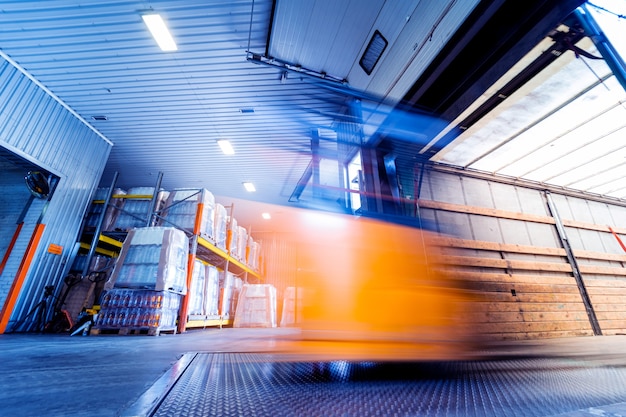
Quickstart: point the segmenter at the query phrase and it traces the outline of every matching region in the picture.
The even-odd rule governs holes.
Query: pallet
[[[124,336],[129,335],[139,335],[158,336],[162,333],[172,334],[176,334],[176,328],[150,328],[146,327],[142,328],[105,328],[93,327],[90,332],[91,335],[103,335],[107,334]]]

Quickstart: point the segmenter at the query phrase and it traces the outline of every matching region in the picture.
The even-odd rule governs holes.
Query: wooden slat
[[[622,327],[626,329],[626,308],[624,308],[624,311],[614,311],[606,312],[602,311],[600,312],[596,312],[596,315],[599,320],[611,321],[612,322],[622,321]]]
[[[587,318],[586,320],[576,320],[552,322],[521,322],[499,323],[475,323],[472,325],[479,334],[484,333],[502,333],[505,331],[508,333],[544,332],[553,332],[568,331],[585,330],[590,329],[590,324]]]
[[[554,331],[544,332],[540,331],[536,332],[507,333],[498,333],[488,334],[488,339],[516,340],[533,340],[547,338],[559,338],[570,337],[593,336],[593,331],[588,329],[577,329],[579,330],[559,331]]]
[[[571,220],[563,219],[562,221],[564,226],[581,229],[604,232],[611,233],[608,225],[600,225],[592,223],[589,223]],[[619,234],[626,234],[626,228],[613,227],[614,231]]]
[[[492,217],[517,220],[548,224],[555,224],[555,221],[552,217],[515,212],[474,206],[470,206],[426,200],[418,200],[418,204],[420,208],[424,208],[470,214],[480,215]]]
[[[566,272],[572,272],[571,265],[564,263],[543,262],[533,261],[527,261],[504,259],[484,258],[480,257],[460,256],[447,256],[440,260],[446,264],[467,266],[491,268],[514,269],[541,271]]]
[[[607,275],[622,276],[626,276],[626,268],[620,267],[609,267],[590,265],[579,265],[580,272],[584,274],[592,274]]]
[[[566,256],[565,250],[561,248],[541,247],[525,245],[499,243],[495,242],[471,240],[446,237],[436,237],[431,241],[435,245],[445,247],[461,248],[481,250],[489,250],[493,251],[515,253],[539,255],[543,255]]]
[[[521,293],[514,297],[509,293],[491,292],[493,293],[484,292],[476,295],[479,302],[507,302],[514,301],[522,303],[576,303],[581,302],[580,294],[575,294],[561,293],[557,294],[549,293]],[[608,302],[605,298],[609,296],[598,296],[598,303],[603,302]]]
[[[585,311],[561,311],[557,312],[549,311],[544,312],[498,312],[468,313],[467,317],[470,322],[479,323],[500,323],[523,322],[548,322],[571,321],[588,321],[588,317]]]
[[[613,279],[590,278],[585,279],[585,284],[587,288],[600,287],[607,287],[626,288],[626,279],[621,278]]]
[[[603,260],[621,262],[626,262],[626,254],[614,254],[597,252],[580,250],[573,250],[574,254],[576,258],[590,259],[597,260]]]
[[[469,310],[471,312],[532,312],[555,311],[585,311],[585,307],[581,300],[577,302],[563,303],[565,302],[547,302],[539,303],[519,302],[512,300],[509,302],[479,302],[473,303]]]
[[[549,283],[539,284],[511,283],[476,282],[471,287],[472,290],[486,292],[498,292],[507,293],[512,296],[510,291],[514,289],[517,295],[531,293],[560,293],[579,294],[579,290],[576,284],[567,284],[563,285],[559,284],[547,284]]]
[[[573,276],[555,276],[541,275],[521,274],[510,274],[491,272],[479,272],[457,271],[449,271],[445,274],[463,282],[467,282],[472,283],[476,281],[507,283],[517,283],[540,284],[546,283],[564,285],[576,285]]]
[[[622,319],[620,320],[604,320],[600,322],[601,329],[606,333],[607,330],[611,329],[616,330],[616,333],[620,333],[622,334],[626,333],[626,320]]]
[[[609,295],[624,296],[624,303],[626,306],[626,288],[618,287],[590,287],[586,286],[587,292],[591,295]]]

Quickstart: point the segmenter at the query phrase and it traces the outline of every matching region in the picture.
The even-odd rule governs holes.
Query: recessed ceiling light
[[[262,213],[262,218],[266,220],[272,219],[271,218],[271,217],[270,213]]]
[[[253,183],[249,182],[244,182],[243,185],[245,189],[249,192],[255,192],[256,190],[256,189]]]
[[[96,115],[91,117],[93,118],[91,119],[98,121],[104,121],[108,120],[107,116],[101,115]]]
[[[231,144],[228,140],[218,140],[217,142],[223,153],[227,155],[232,155],[235,153],[234,149]]]
[[[176,51],[178,48],[162,17],[158,14],[144,14],[142,18],[159,46],[164,51]]]
[[[388,42],[377,29],[374,34],[370,40],[368,45],[359,62],[360,65],[367,74],[370,75],[381,57],[387,46]]]
[[[252,108],[244,108],[240,109],[240,112],[244,114],[249,113],[253,113],[256,111]]]

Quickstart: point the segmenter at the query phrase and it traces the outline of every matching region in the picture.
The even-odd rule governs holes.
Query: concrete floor
[[[16,334],[0,335],[0,360],[3,368],[0,374],[0,416],[116,416],[128,409],[164,374],[187,352],[272,352],[277,340],[291,332],[284,329],[213,329],[193,330],[180,335],[138,336],[101,335],[84,337],[78,336],[38,334]],[[626,336],[590,337],[499,343],[480,353],[482,358],[523,357],[529,356],[573,358],[591,367],[626,368]],[[626,403],[614,405],[606,404],[605,415],[626,415]],[[583,410],[567,416],[596,416],[596,411]]]

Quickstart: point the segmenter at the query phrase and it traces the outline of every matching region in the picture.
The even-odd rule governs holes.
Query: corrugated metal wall
[[[27,159],[58,176],[60,180],[41,220],[45,226],[42,237],[27,275],[7,329],[29,311],[42,297],[45,285],[60,287],[64,269],[69,265],[84,213],[88,205],[92,192],[98,183],[111,149],[111,145],[83,123],[9,62],[0,58],[0,146]],[[31,209],[13,252],[0,278],[3,283],[12,282],[16,275],[37,218],[32,218],[31,213],[37,217],[42,213],[43,200],[37,200]],[[51,243],[63,246],[62,255],[54,255],[46,251]]]
[[[438,248],[447,255],[444,267],[475,291],[479,298],[474,313],[475,328],[487,336],[500,339],[530,339],[594,334],[582,295],[586,290],[602,334],[626,333],[626,255],[617,238],[626,241],[626,203],[602,201],[551,192],[550,196],[566,232],[583,284],[582,293],[574,275],[574,271],[557,231],[557,220],[548,207],[546,190],[472,177],[459,171],[427,169],[422,180],[418,205],[421,216],[433,223],[440,234]]]

